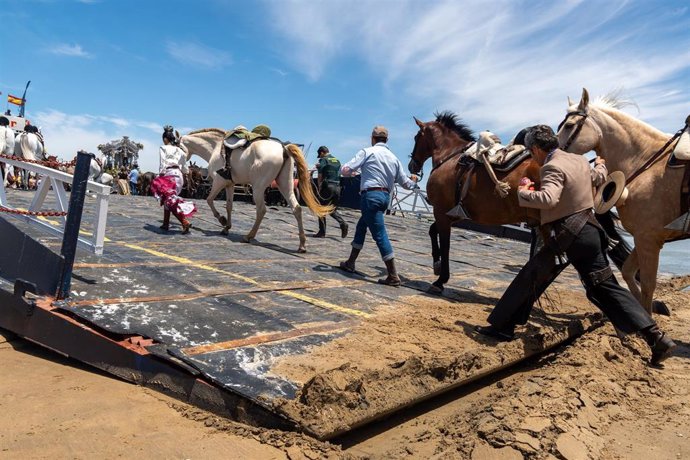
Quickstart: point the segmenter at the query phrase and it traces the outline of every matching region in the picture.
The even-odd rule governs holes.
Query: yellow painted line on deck
[[[172,260],[182,264],[213,272],[227,275],[254,285],[259,285],[260,282],[248,277],[224,270],[205,264],[201,264],[187,258],[172,255],[134,244],[121,242],[116,243],[128,248],[142,251],[158,257]],[[368,313],[338,305],[300,293],[289,291],[275,291],[277,295],[282,295],[294,298],[322,308],[331,310],[350,315],[365,317],[372,316]]]

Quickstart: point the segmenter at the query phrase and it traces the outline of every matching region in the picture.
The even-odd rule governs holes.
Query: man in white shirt
[[[417,188],[417,176],[407,177],[404,172],[404,168],[401,162],[389,148],[386,143],[388,139],[388,130],[382,126],[374,126],[371,137],[371,147],[360,150],[352,160],[342,166],[341,171],[342,176],[349,176],[356,172],[361,170],[360,201],[360,206],[362,214],[357,224],[355,233],[352,243],[352,250],[348,260],[340,263],[340,268],[351,273],[355,271],[355,262],[363,246],[368,228],[377,245],[388,272],[387,278],[379,280],[379,283],[397,287],[402,284],[397,273],[394,261],[394,253],[387,234],[384,219],[384,214],[388,208],[391,193],[396,183],[407,189]]]

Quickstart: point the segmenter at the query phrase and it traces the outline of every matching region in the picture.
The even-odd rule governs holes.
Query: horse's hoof
[[[441,262],[439,261],[433,263],[433,269],[434,275],[439,276],[441,273]]]
[[[246,236],[245,235],[242,239],[242,242],[246,243],[250,243],[251,242],[251,238]]]
[[[433,284],[427,289],[427,293],[438,296],[442,295],[444,289]]]
[[[297,252],[300,253],[305,253],[307,252],[306,248],[301,248],[303,247],[299,248]]]
[[[219,216],[218,219],[219,223],[225,227],[228,226],[227,218],[223,216]]]
[[[665,316],[671,316],[671,311],[663,301],[656,300],[652,300],[652,311],[657,314]]]
[[[227,236],[229,233],[229,229],[227,228],[223,228],[220,233],[221,233],[221,235]]]

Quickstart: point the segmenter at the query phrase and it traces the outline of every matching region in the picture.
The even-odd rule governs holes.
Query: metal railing
[[[30,225],[50,234],[61,237],[64,235],[68,209],[68,200],[64,184],[72,185],[73,175],[38,164],[29,163],[18,159],[3,158],[1,162],[20,169],[33,172],[42,178],[31,203],[28,209],[14,207],[9,204],[4,184],[0,180],[0,205],[4,214],[24,221]],[[86,187],[87,191],[95,194],[96,201],[95,217],[92,232],[82,231],[78,238],[78,245],[97,255],[103,254],[109,197],[111,192],[111,187],[88,180]],[[42,207],[51,189],[54,193],[57,207],[54,211],[43,211]],[[59,221],[59,225],[55,225],[55,222],[45,219],[46,216],[55,216]]]
[[[405,217],[405,214],[411,214],[418,218],[425,217],[433,217],[433,208],[427,199],[426,193],[423,189],[406,190],[396,184],[389,206],[389,211],[393,214],[399,214]]]

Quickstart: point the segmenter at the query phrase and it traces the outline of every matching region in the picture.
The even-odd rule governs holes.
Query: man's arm
[[[354,158],[347,163],[341,166],[341,170],[340,171],[342,176],[351,176],[353,172],[355,172],[361,168],[364,163],[366,159],[366,151],[363,149],[358,152]]]
[[[519,188],[518,193],[519,202],[520,206],[541,209],[547,209],[555,207],[558,203],[563,189],[564,175],[560,170],[547,165],[542,168],[541,186],[539,191],[534,191],[523,188]]]
[[[410,190],[417,188],[419,188],[415,180],[413,180],[404,173],[404,167],[398,158],[396,156],[397,168],[397,176],[395,182],[402,186],[404,188]],[[416,179],[416,176],[412,176],[415,178]]]
[[[595,160],[595,165],[591,172],[592,183],[595,188],[601,185],[606,181],[608,173],[607,169],[605,165],[605,160],[598,156]]]

